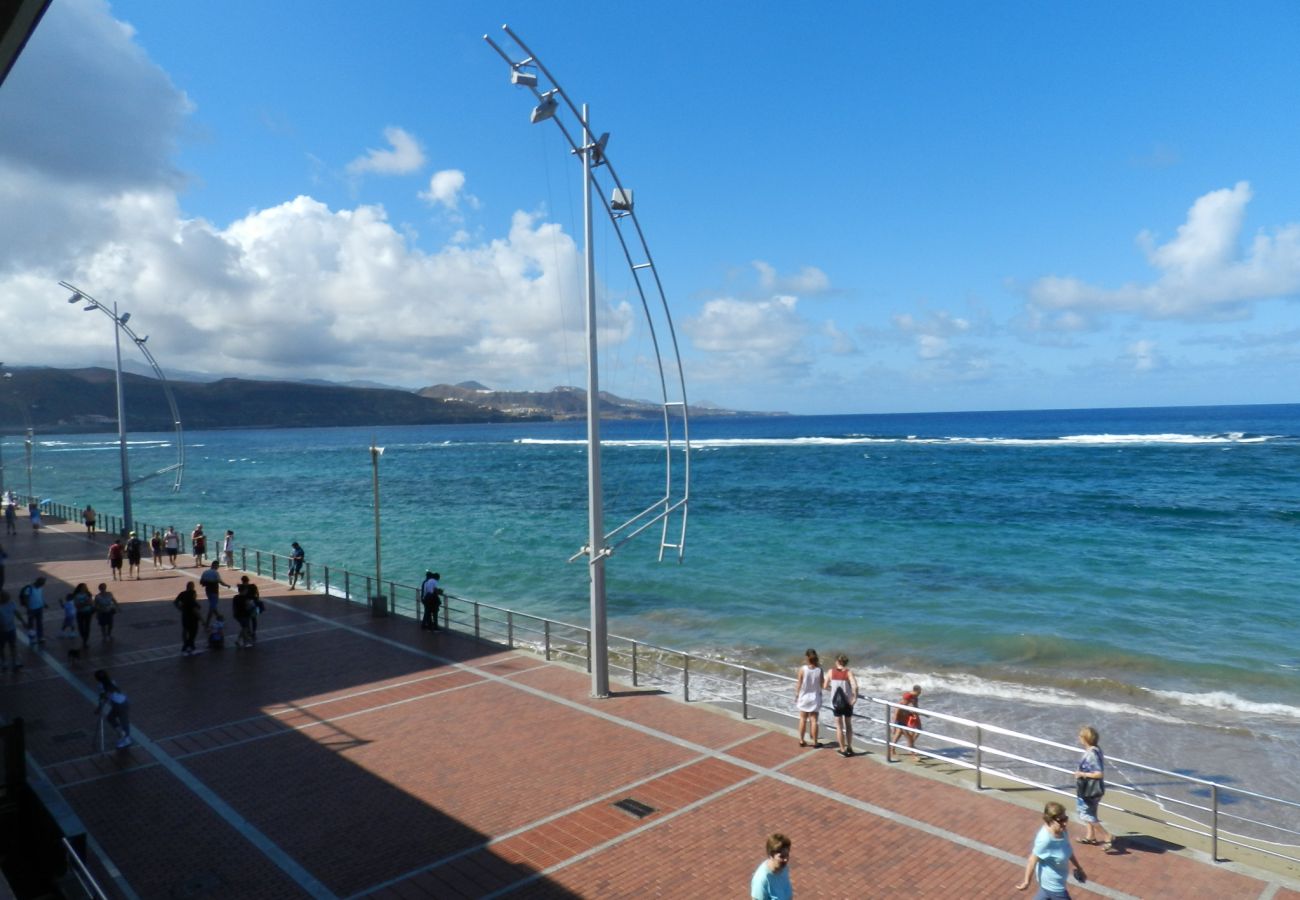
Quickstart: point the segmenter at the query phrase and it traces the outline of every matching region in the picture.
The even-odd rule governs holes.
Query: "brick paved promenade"
[[[170,601],[197,570],[156,570],[146,559],[141,580],[110,584],[122,605],[112,643],[94,639],[88,658],[69,660],[53,611],[47,654],[21,648],[26,668],[0,676],[0,713],[27,719],[29,757],[84,821],[100,859],[95,866],[114,897],[585,897],[743,898],[767,834],[779,829],[793,838],[791,873],[798,898],[1028,897],[1013,890],[1040,818],[1024,805],[865,755],[845,760],[829,749],[801,750],[791,734],[649,691],[618,690],[610,700],[592,701],[585,673],[452,635],[423,633],[409,619],[374,619],[359,606],[261,581],[267,605],[257,647],[179,656],[179,618]],[[1091,880],[1072,889],[1074,897],[1300,898],[1287,875],[1208,863],[1199,855],[1154,839],[1109,856],[1096,847],[1075,846]],[[46,595],[56,602],[79,580],[93,587],[108,576],[103,536],[93,545],[70,523],[33,538],[20,518],[20,535],[2,540],[10,555],[6,588],[11,592],[40,572],[50,579]],[[91,755],[94,720],[91,671],[106,666],[130,695],[137,746]],[[655,810],[641,820],[611,805],[630,797]]]

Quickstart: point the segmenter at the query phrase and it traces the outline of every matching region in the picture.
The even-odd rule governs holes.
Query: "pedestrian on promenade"
[[[235,642],[235,648],[252,648],[253,642],[250,617],[251,613],[251,601],[245,585],[241,583],[236,589],[236,593],[232,603],[232,614],[239,627],[239,632]]]
[[[192,549],[195,567],[201,567],[206,564],[206,536],[203,531],[203,527],[200,522],[195,528],[191,535]]]
[[[858,698],[858,685],[856,677],[848,667],[849,658],[844,654],[838,654],[834,667],[827,673],[823,687],[830,692],[832,710],[835,716],[839,753],[846,758],[854,755],[852,747],[852,725],[853,707]]]
[[[895,747],[901,739],[906,740],[909,746],[909,753],[914,762],[920,762],[920,757],[915,751],[915,744],[921,724],[921,717],[916,710],[921,692],[921,685],[914,685],[911,690],[902,694],[901,705],[895,708],[893,719],[894,725],[887,749],[887,761],[893,761],[895,754]]]
[[[223,541],[222,552],[222,557],[224,565],[228,568],[235,568],[234,555],[234,539],[235,535],[233,531],[228,529],[225,534]]]
[[[213,560],[209,568],[205,569],[198,580],[205,590],[208,610],[205,620],[205,627],[209,627],[214,616],[218,616],[219,587],[231,587],[221,579],[218,569],[219,565],[218,561]]]
[[[137,581],[140,577],[139,571],[142,553],[142,543],[137,536],[135,531],[131,531],[125,546],[128,568],[128,575],[134,573]]]
[[[425,578],[421,585],[421,600],[423,608],[423,614],[420,627],[424,630],[439,630],[438,615],[444,593],[439,586],[440,574],[427,569]]]
[[[182,591],[178,593],[174,601],[174,606],[181,612],[182,632],[182,655],[191,656],[195,653],[195,642],[200,620],[201,608],[197,595],[195,583],[191,580]]]
[[[3,589],[5,578],[5,568],[7,561],[7,554],[4,550],[2,545],[0,545],[0,589]]]
[[[150,541],[151,556],[155,570],[162,567],[163,543],[163,539],[157,530],[154,530]]]
[[[173,525],[168,527],[163,539],[164,547],[168,557],[169,564],[172,569],[176,569],[176,558],[179,550],[180,538]]]
[[[101,642],[111,641],[115,616],[118,611],[118,604],[113,594],[108,591],[106,583],[100,583],[96,594],[93,599],[93,605],[101,633]]]
[[[246,593],[249,599],[249,608],[251,631],[253,643],[256,639],[259,619],[265,608],[264,604],[260,597],[260,591],[257,585],[251,582],[248,575],[241,576],[240,589]]]
[[[78,635],[82,638],[82,651],[89,649],[91,627],[95,611],[93,597],[85,583],[78,583],[72,593]]]
[[[788,868],[791,845],[791,840],[782,833],[774,833],[766,840],[766,858],[760,863],[751,880],[750,891],[751,900],[792,900],[793,894]]]
[[[805,653],[805,662],[798,671],[795,692],[796,707],[799,714],[799,747],[806,747],[805,733],[811,729],[812,745],[814,749],[819,748],[819,713],[822,702],[822,692],[823,674],[816,649],[808,648]]]
[[[1043,815],[1044,825],[1039,829],[1027,860],[1022,881],[1016,885],[1016,890],[1024,891],[1036,877],[1039,887],[1033,900],[1071,900],[1066,884],[1071,866],[1076,880],[1081,883],[1086,882],[1086,875],[1073,853],[1069,840],[1067,828],[1068,817],[1062,804],[1052,801],[1045,805]]]
[[[1105,758],[1099,743],[1099,733],[1093,726],[1084,726],[1079,730],[1078,738],[1084,750],[1076,772],[1076,814],[1085,825],[1085,836],[1079,840],[1080,844],[1101,845],[1108,852],[1118,849],[1118,842],[1102,825],[1098,816],[1098,808],[1105,791]],[[1104,835],[1104,840],[1097,839],[1098,834]]]
[[[290,562],[288,574],[288,583],[290,591],[295,588],[299,578],[302,574],[305,562],[305,553],[303,549],[297,541],[293,541],[291,544]]]
[[[34,537],[39,535],[39,531],[42,526],[40,508],[36,501],[32,500],[28,504],[29,517]]]
[[[76,624],[76,608],[72,593],[67,593],[62,604],[63,619],[60,631],[60,639],[71,639],[75,637],[77,633]]]
[[[0,672],[10,666],[15,672],[23,666],[18,658],[17,629],[20,624],[26,629],[28,626],[20,611],[7,592],[0,590]]]
[[[31,584],[23,588],[20,594],[20,600],[26,611],[30,640],[30,644],[34,647],[45,643],[43,622],[46,605],[44,594],[44,587],[47,579],[43,576],[38,576]]]
[[[212,620],[208,635],[208,643],[209,649],[222,649],[224,646],[224,617],[218,613]]]
[[[89,503],[82,512],[82,517],[89,538],[93,540],[96,526],[96,512]]]
[[[6,501],[4,505],[4,512],[6,527],[6,533],[10,536],[16,535],[17,531],[16,526],[16,508],[11,491],[6,494]]]
[[[120,736],[115,746],[118,750],[131,746],[133,741],[130,735],[129,702],[127,695],[115,684],[106,670],[101,669],[94,672],[94,677],[101,687],[95,714],[104,716],[106,722],[118,729]]]
[[[118,539],[114,538],[108,550],[107,557],[110,567],[111,580],[120,580],[124,556],[124,548]]]

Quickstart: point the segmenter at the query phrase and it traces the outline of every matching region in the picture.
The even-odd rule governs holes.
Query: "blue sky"
[[[690,398],[737,408],[811,413],[1293,402],[1300,354],[1300,53],[1300,7],[1293,3],[1147,4],[641,4],[380,2],[222,2],[56,0],[0,92],[0,317],[6,363],[68,365],[107,361],[112,347],[102,319],[69,308],[55,282],[64,278],[129,310],[165,371],[371,381],[412,386],[475,379],[497,389],[540,389],[582,382],[579,170],[552,126],[527,123],[532,103],[480,37],[508,21],[612,136],[608,154],[631,187],[681,336]],[[653,397],[644,327],[605,228],[596,235],[604,337],[602,387],[628,396]]]

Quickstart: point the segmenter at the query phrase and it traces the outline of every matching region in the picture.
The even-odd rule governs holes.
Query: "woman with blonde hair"
[[[1117,850],[1117,841],[1102,825],[1098,816],[1098,808],[1105,791],[1105,758],[1099,744],[1099,733],[1093,726],[1084,726],[1079,731],[1078,738],[1084,749],[1076,774],[1077,816],[1086,826],[1085,836],[1078,841],[1082,844],[1101,845],[1107,851]],[[1096,839],[1098,833],[1104,836],[1104,841]]]
[[[808,648],[805,653],[805,663],[800,668],[797,675],[795,694],[796,705],[799,715],[799,746],[806,747],[805,733],[811,728],[812,744],[814,749],[819,748],[819,713],[822,702],[822,683],[823,675],[816,649]]]

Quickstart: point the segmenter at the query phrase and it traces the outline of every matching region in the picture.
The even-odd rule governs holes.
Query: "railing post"
[[[324,566],[324,593],[328,596],[330,593],[330,577],[329,566]]]
[[[389,585],[389,591],[386,598],[386,608],[390,614],[396,614],[396,596],[394,583],[390,580]]]
[[[260,577],[262,574],[262,555],[260,550],[256,550],[255,555],[256,575]]]
[[[551,658],[551,645],[550,620],[544,620],[544,659],[549,662]],[[635,653],[635,644],[634,651]],[[635,676],[634,683],[635,685]]]
[[[450,597],[446,597],[442,605],[443,621],[443,626],[445,630],[450,630]]]
[[[247,547],[241,547],[241,563],[240,567],[242,571],[247,571]]]
[[[748,681],[747,677],[748,669],[742,667],[742,719],[748,719]]]
[[[273,581],[277,580],[277,554],[273,553],[271,555],[271,578]]]
[[[683,694],[684,702],[689,702],[690,698],[689,687],[690,679],[689,664],[690,658],[689,654],[683,654]]]
[[[345,570],[344,575],[345,575],[344,596],[345,600],[350,600],[351,595],[350,592],[350,574],[349,570]]]
[[[983,790],[982,777],[982,727],[976,724],[975,729],[975,781],[977,790]]]
[[[1218,783],[1211,784],[1211,812],[1212,816],[1211,831],[1211,856],[1213,861],[1217,863],[1219,861],[1218,846],[1218,822],[1219,800]]]
[[[365,578],[365,594],[366,602],[369,603],[370,599],[373,595],[371,589],[371,578],[368,574]]]
[[[312,563],[309,561],[305,563],[305,588],[310,591],[312,582],[311,575],[311,567]]]
[[[480,639],[481,635],[480,605],[476,600],[474,603],[474,633],[476,639]]]
[[[635,640],[632,644],[632,655],[631,662],[632,684],[635,688],[638,684],[637,648],[638,644]]]
[[[586,637],[585,657],[586,659],[586,670],[589,675],[592,670],[591,633],[589,629],[585,631]]]
[[[893,711],[892,707],[885,703],[884,708],[883,724],[884,726],[884,740],[886,748],[887,761],[891,758],[893,749],[890,743],[890,736],[891,730],[890,725],[890,721]]]
[[[513,624],[513,612],[508,610],[507,613],[507,639],[508,649],[514,649],[513,634],[514,629]]]

